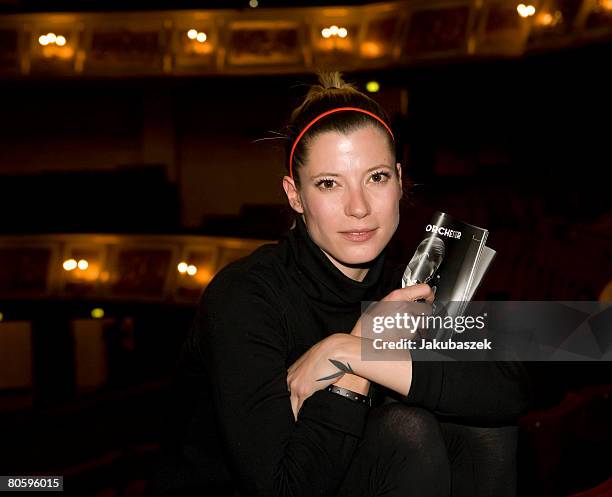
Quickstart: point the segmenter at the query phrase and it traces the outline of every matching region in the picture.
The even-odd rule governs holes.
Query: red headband
[[[390,128],[380,117],[369,111],[355,107],[342,107],[329,110],[317,116],[305,126],[296,139],[291,150],[289,160],[289,169],[290,177],[293,178],[293,173],[292,164],[294,152],[299,141],[312,125],[324,117],[333,113],[344,111],[354,111],[366,114],[379,121],[387,130],[394,141],[394,136]]]

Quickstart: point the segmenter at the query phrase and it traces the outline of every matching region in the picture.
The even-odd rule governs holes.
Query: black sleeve
[[[533,402],[533,387],[525,365],[517,361],[474,361],[470,362],[442,361],[424,361],[414,360],[412,382],[407,396],[402,396],[385,389],[387,394],[407,404],[423,406],[438,414],[447,416],[451,420],[485,426],[501,426],[509,424],[515,424],[519,417],[524,414]],[[387,272],[387,291],[401,287],[401,279],[405,265],[392,265]],[[412,353],[418,360],[418,353]]]
[[[403,400],[407,404],[424,406],[436,413],[470,423],[493,426],[497,425],[514,424],[527,409],[530,401],[530,390],[528,377],[524,365],[519,362],[494,362],[476,361],[470,362],[420,361],[413,361],[413,371],[412,382],[409,393]]]
[[[266,282],[247,276],[229,277],[219,279],[208,287],[203,296],[196,321],[195,338],[211,382],[212,399],[222,438],[242,493],[246,496],[332,496],[347,470],[364,428],[368,411],[367,407],[326,391],[318,391],[304,402],[296,423],[293,417],[287,385],[287,337],[283,327],[283,313],[278,307],[278,300]]]

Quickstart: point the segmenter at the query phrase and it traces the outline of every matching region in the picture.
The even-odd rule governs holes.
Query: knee
[[[387,488],[396,489],[396,495],[449,496],[451,482],[450,465],[440,426],[434,415],[425,409],[405,405],[398,402],[383,405],[371,411],[366,430],[366,444],[373,452],[374,459],[381,462],[375,466],[388,476]]]
[[[488,428],[480,427],[466,427],[466,438],[470,446],[473,457],[479,461],[486,461],[490,465],[494,465],[498,466],[497,471],[500,472],[505,468],[505,472],[512,472],[516,458],[518,435],[518,428],[515,426],[507,426],[505,427]]]
[[[395,438],[408,435],[412,438],[424,437],[428,434],[440,432],[439,423],[433,414],[424,408],[408,406],[398,402],[394,402],[380,407],[371,413],[374,423],[383,436],[386,434]]]
[[[381,443],[405,453],[418,454],[418,458],[446,458],[446,451],[444,441],[439,423],[433,414],[424,408],[408,406],[397,402],[384,405],[372,411],[371,415],[372,419],[368,424],[369,435],[374,437]]]

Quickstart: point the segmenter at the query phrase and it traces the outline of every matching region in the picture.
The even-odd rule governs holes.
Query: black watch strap
[[[371,397],[364,395],[342,387],[337,386],[332,384],[333,385],[328,386],[326,390],[344,397],[350,400],[357,402],[362,403],[370,407],[372,406],[372,401]]]

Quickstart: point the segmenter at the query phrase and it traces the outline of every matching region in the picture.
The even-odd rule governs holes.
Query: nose
[[[365,190],[361,187],[351,188],[348,192],[345,207],[345,214],[360,219],[370,214],[370,207]]]

